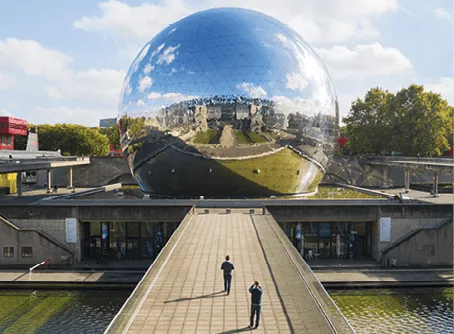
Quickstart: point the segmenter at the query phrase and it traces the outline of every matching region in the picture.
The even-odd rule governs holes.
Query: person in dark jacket
[[[228,254],[225,259],[227,260],[221,264],[221,270],[223,270],[224,282],[224,291],[228,293],[226,294],[229,295],[230,294],[232,277],[232,270],[234,270],[235,269],[233,263],[230,262],[230,258]]]
[[[249,291],[251,295],[251,308],[250,323],[249,328],[252,328],[254,323],[254,315],[256,315],[255,327],[253,328],[258,328],[260,319],[261,307],[262,296],[264,291],[261,287],[259,282],[255,281],[253,285],[249,288]]]

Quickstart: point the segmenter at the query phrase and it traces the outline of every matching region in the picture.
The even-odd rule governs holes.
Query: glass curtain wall
[[[92,258],[99,258],[101,254],[109,259],[124,260],[151,259],[155,259],[165,244],[178,226],[179,222],[168,222],[164,223],[156,222],[85,222],[83,227],[84,233],[84,238],[82,239],[83,255],[83,259]]]
[[[305,258],[318,259],[349,258],[366,258],[371,256],[372,226],[372,222],[301,222],[302,233],[304,237],[304,243],[303,245]],[[287,235],[301,253],[301,245],[296,238],[296,227],[298,223],[285,223],[281,225]]]

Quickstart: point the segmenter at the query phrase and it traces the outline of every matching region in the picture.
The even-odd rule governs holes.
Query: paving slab
[[[256,279],[260,281],[264,291],[262,310],[262,319],[256,333],[312,333],[317,334],[332,333],[333,331],[308,294],[301,290],[307,289],[298,276],[294,267],[284,253],[284,247],[273,232],[266,226],[269,222],[261,219],[261,215],[233,212],[229,214],[204,214],[188,215],[174,234],[158,258],[145,275],[142,281],[107,329],[106,333],[226,333],[248,332],[250,301],[248,289]],[[232,292],[227,296],[223,289],[223,274],[220,267],[227,253],[235,266],[232,283]]]

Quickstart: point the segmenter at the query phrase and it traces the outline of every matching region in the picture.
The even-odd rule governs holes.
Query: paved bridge
[[[354,332],[315,276],[275,221],[266,211],[249,209],[210,209],[209,213],[193,209],[186,217],[107,329],[105,333],[234,333],[248,331],[250,303],[248,288],[255,280],[259,280],[265,292],[262,302],[262,318],[258,332],[275,333],[350,333]],[[227,253],[235,265],[231,294],[227,296],[223,291],[223,275],[220,267]]]
[[[454,162],[453,158],[425,158],[403,157],[366,157],[366,163],[374,165],[380,165],[384,166],[385,181],[387,178],[387,167],[399,167],[404,169],[405,175],[404,179],[405,181],[405,190],[408,192],[410,185],[410,176],[411,170],[416,170],[433,171],[433,183],[432,192],[433,196],[438,196],[438,183],[439,173],[453,173],[454,169]]]

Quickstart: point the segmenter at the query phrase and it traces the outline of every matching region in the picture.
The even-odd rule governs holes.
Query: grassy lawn
[[[206,131],[200,132],[198,132],[192,141],[193,143],[198,144],[219,144],[219,139],[220,135],[219,135],[217,130],[211,130],[211,129]]]
[[[268,189],[274,193],[293,193],[297,192],[297,187],[300,181],[300,176],[295,172],[301,168],[301,158],[295,153],[288,148],[274,154],[263,157],[245,160],[229,161],[218,161],[219,164],[224,166],[228,170],[237,174],[245,179]],[[260,169],[260,173],[256,172]]]
[[[235,131],[235,133],[236,139],[238,144],[243,144],[260,143],[267,142],[266,138],[252,131]]]
[[[341,188],[328,186],[320,186],[317,193],[309,198],[314,199],[329,199],[327,198],[341,199],[386,199],[386,198],[379,196],[367,194],[353,190],[345,188]],[[340,191],[337,190],[340,189]]]

